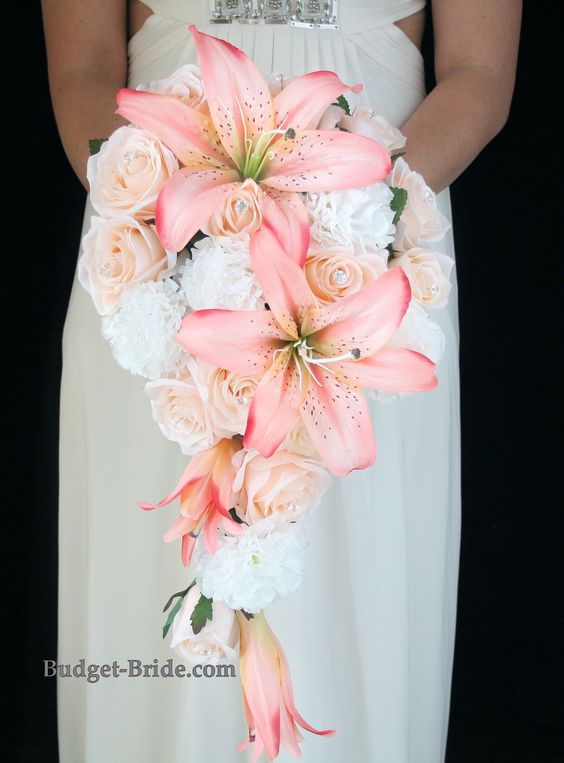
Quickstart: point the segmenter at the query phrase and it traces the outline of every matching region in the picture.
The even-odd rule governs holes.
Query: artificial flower
[[[388,252],[363,254],[355,256],[350,252],[343,252],[341,247],[335,246],[331,248],[310,248],[304,267],[304,271],[309,285],[319,305],[328,304],[338,299],[355,293],[372,281],[387,271],[387,258]]]
[[[445,306],[451,288],[450,275],[454,262],[452,258],[440,252],[420,247],[415,247],[406,251],[400,256],[393,259],[392,264],[403,268],[409,278],[413,298],[427,308],[440,308]]]
[[[156,93],[173,97],[188,106],[200,112],[208,113],[208,109],[201,77],[198,67],[192,64],[187,64],[180,67],[170,76],[162,79],[138,85],[137,90]]]
[[[400,131],[388,122],[383,116],[375,114],[373,110],[365,107],[359,107],[354,110],[353,115],[343,115],[338,124],[340,128],[349,132],[371,138],[378,141],[389,153],[397,151],[404,147],[406,143],[406,138]]]

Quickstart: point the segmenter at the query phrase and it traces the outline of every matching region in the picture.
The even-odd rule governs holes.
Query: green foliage
[[[89,147],[90,155],[94,155],[99,152],[102,145],[108,138],[98,138],[94,139],[89,139]]]
[[[393,224],[396,225],[402,214],[406,205],[408,197],[408,193],[406,189],[399,187],[392,187],[389,188],[393,194],[393,198],[390,203],[390,207],[395,214],[393,220]]]
[[[345,113],[348,115],[352,114],[351,113],[350,106],[346,98],[342,95],[338,96],[337,101],[331,105],[335,105],[339,106],[344,109]]]
[[[200,598],[195,606],[190,619],[191,621],[192,629],[195,635],[201,632],[207,621],[212,619],[213,615],[213,608],[212,606],[213,600],[201,594]]]
[[[163,638],[165,638],[182,604],[184,598],[190,590],[196,583],[195,578],[190,585],[185,589],[172,595],[163,608],[163,612],[167,611],[176,597],[178,600],[170,612],[163,628]]]

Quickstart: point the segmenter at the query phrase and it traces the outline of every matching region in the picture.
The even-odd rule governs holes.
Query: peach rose
[[[147,383],[144,388],[151,400],[153,417],[166,438],[179,444],[183,453],[191,455],[210,448],[217,443],[218,439],[214,434],[208,398],[208,389],[201,375],[201,371],[195,358],[189,358],[187,362],[187,374],[177,379],[159,379]]]
[[[337,130],[342,118],[346,116],[345,110],[341,107],[332,103],[325,111],[321,117],[317,126],[316,129],[321,130]]]
[[[194,634],[191,623],[191,615],[201,595],[201,589],[196,583],[186,595],[172,625],[172,637],[170,646],[174,649],[191,664],[217,664],[220,659],[234,659],[236,655],[236,647],[239,637],[239,632],[234,612],[231,608],[219,601],[213,601],[212,608],[213,618],[207,622],[198,634]]]
[[[396,228],[397,234],[393,249],[406,250],[416,246],[423,242],[439,241],[450,227],[448,220],[438,211],[435,193],[426,185],[422,176],[418,173],[410,170],[406,162],[400,157],[395,162],[388,180],[389,186],[404,188],[408,193],[407,203]]]
[[[234,492],[240,492],[237,507],[237,513],[247,524],[252,524],[274,514],[279,514],[288,521],[293,521],[310,512],[319,502],[330,482],[329,472],[318,462],[285,450],[278,450],[268,458],[264,458],[254,450],[241,450],[236,453],[232,460],[237,472],[233,485]]]
[[[356,256],[349,252],[344,252],[337,248],[331,250],[325,248],[321,250],[310,249],[304,266],[307,281],[315,296],[320,304],[327,304],[340,298],[356,292],[387,270],[387,256],[374,253],[368,253]]]
[[[283,449],[290,452],[304,457],[310,459],[322,462],[321,458],[310,437],[306,427],[301,417],[285,438]]]
[[[249,374],[240,374],[218,368],[199,360],[202,379],[208,394],[208,406],[213,426],[214,434],[219,438],[243,434],[246,428],[249,408],[260,378]]]
[[[281,92],[294,78],[294,77],[282,72],[273,72],[267,76],[267,82],[272,99]]]
[[[451,285],[449,278],[451,270],[454,264],[454,260],[443,253],[418,247],[409,250],[392,261],[394,266],[402,266],[410,282],[412,293],[412,298],[427,308],[441,308],[446,304]]]
[[[404,147],[406,143],[406,139],[399,130],[390,124],[383,116],[375,115],[371,109],[362,107],[356,109],[352,115],[344,115],[341,119],[339,123],[340,128],[349,132],[376,140],[390,153],[398,150]]]
[[[107,219],[92,217],[91,228],[82,240],[83,253],[78,262],[78,278],[83,287],[90,293],[97,311],[102,315],[107,315],[116,311],[125,292],[144,282],[158,280],[167,276],[176,264],[176,253],[167,253],[161,245],[154,226],[137,220],[132,217],[113,218]]]
[[[138,90],[157,93],[170,96],[184,103],[192,108],[204,113],[209,111],[205,95],[201,76],[198,67],[192,64],[188,64],[181,67],[170,76],[163,79],[141,84],[136,88]]]
[[[261,192],[254,180],[246,179],[237,189],[234,193],[225,200],[202,228],[202,231],[208,235],[225,236],[237,239],[248,239],[256,230],[262,222],[262,217],[259,199]]]
[[[133,127],[120,127],[103,143],[98,153],[90,157],[88,161],[87,175],[90,186],[90,199],[97,212],[106,217],[114,217],[120,215],[131,215],[147,221],[154,217],[157,198],[163,186],[169,178],[178,168],[178,162],[172,151],[143,130]]]

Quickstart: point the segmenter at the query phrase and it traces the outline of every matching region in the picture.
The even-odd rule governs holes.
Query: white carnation
[[[445,340],[444,334],[440,326],[430,319],[425,309],[417,302],[411,301],[398,330],[393,336],[389,344],[396,347],[403,347],[421,353],[430,359],[433,363],[438,364],[442,358],[444,352]]]
[[[393,241],[395,227],[393,223],[394,213],[389,207],[394,195],[384,183],[376,183],[364,189],[345,190],[328,193],[308,193],[306,199],[306,205],[312,221],[311,228],[312,238],[320,244],[324,245],[337,243],[357,254],[363,254],[384,248]]]
[[[283,598],[298,588],[302,579],[305,563],[305,552],[307,545],[307,531],[303,522],[289,523],[276,514],[245,528],[241,536],[227,536],[214,555],[205,554],[201,559],[196,571],[201,580],[201,589],[206,596],[225,603],[233,609],[243,609],[251,614],[261,611],[276,598]]]
[[[220,308],[235,310],[253,310],[263,306],[262,293],[257,278],[253,271],[249,254],[248,241],[225,237],[210,236],[198,241],[192,250],[192,259],[188,260],[180,272],[181,278],[180,283],[193,310]]]
[[[188,355],[177,342],[176,338],[186,306],[182,293],[171,278],[144,283],[132,290],[125,296],[121,309],[116,313],[103,319],[102,335],[110,342],[115,359],[121,366],[135,375],[139,375],[153,380],[165,376],[177,374],[185,363]]]

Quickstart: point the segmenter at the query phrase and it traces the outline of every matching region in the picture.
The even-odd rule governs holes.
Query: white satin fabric
[[[336,480],[312,519],[309,566],[300,592],[272,606],[268,616],[289,657],[298,708],[312,725],[338,730],[334,738],[320,738],[304,732],[304,763],[441,763],[445,752],[455,625],[460,515],[458,347],[456,285],[447,309],[432,315],[445,330],[447,350],[439,370],[440,387],[432,393],[402,397],[386,405],[370,402],[379,454],[374,467]],[[169,492],[186,464],[175,444],[165,440],[154,423],[141,381],[118,367],[100,333],[100,320],[87,294],[75,282],[65,328],[61,412],[60,567],[59,664],[73,664],[81,658],[94,664],[163,661],[174,655],[161,637],[162,606],[170,594],[185,587],[190,577],[181,565],[178,545],[165,545],[160,538],[177,514],[174,507],[144,514],[135,502],[157,500]],[[315,69],[334,69],[345,82],[365,84],[359,100],[400,126],[425,96],[421,54],[392,22],[422,8],[423,1],[341,0],[341,31],[316,31],[274,26],[206,26],[207,5],[179,0],[150,0],[154,14],[130,42],[130,85],[165,76],[182,64],[197,61],[186,23],[190,21],[244,49],[265,73],[276,70],[296,75]],[[233,763],[250,760],[250,753],[235,752],[246,733],[238,679],[118,677],[90,683],[78,678],[59,679],[60,763]],[[438,197],[442,213],[450,217],[448,191]],[[439,248],[454,256],[450,232]]]

